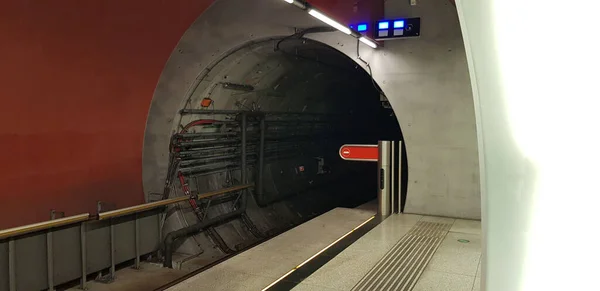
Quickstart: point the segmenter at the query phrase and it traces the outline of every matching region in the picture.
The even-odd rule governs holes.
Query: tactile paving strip
[[[448,232],[452,225],[450,224],[420,221],[396,244],[352,290],[359,291],[373,291],[377,290],[396,291],[410,291],[414,286],[435,252]]]

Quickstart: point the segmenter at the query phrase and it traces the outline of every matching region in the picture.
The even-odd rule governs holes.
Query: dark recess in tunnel
[[[369,74],[354,61],[335,49],[320,43],[300,36],[254,42],[225,56],[205,78],[204,87],[195,89],[178,115],[180,122],[170,142],[170,160],[163,198],[185,195],[195,195],[217,188],[223,188],[246,183],[255,183],[257,187],[216,197],[190,200],[189,207],[179,206],[171,210],[169,216],[178,216],[177,224],[169,219],[167,226],[172,232],[168,234],[165,243],[169,253],[175,250],[184,257],[192,255],[205,263],[210,258],[227,256],[337,207],[353,208],[377,198],[377,164],[345,161],[338,156],[338,150],[342,144],[375,144],[380,140],[402,140],[402,134],[393,110],[382,105],[381,92]],[[403,148],[403,185],[406,190],[406,156]],[[171,254],[164,265],[171,266]],[[247,171],[241,171],[245,163]]]

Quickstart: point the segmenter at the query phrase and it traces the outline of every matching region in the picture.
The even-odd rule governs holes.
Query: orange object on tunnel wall
[[[97,1],[64,0],[60,1],[1,1],[0,11],[0,229],[48,220],[52,209],[73,215],[85,212],[95,213],[97,200],[123,207],[143,203],[141,159],[145,126],[149,107],[158,79],[168,58],[182,35],[192,23],[213,1],[209,0],[147,0]],[[317,0],[310,3],[348,23],[383,13],[383,1]]]

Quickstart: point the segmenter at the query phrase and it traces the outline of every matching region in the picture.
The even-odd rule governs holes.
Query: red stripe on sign
[[[348,160],[363,161],[377,161],[378,159],[379,153],[377,145],[345,145],[341,147],[339,152],[342,159]]]

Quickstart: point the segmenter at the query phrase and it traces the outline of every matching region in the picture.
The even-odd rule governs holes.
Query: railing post
[[[80,285],[80,289],[85,290],[87,290],[87,253],[86,232],[86,222],[82,222],[80,225],[80,236],[81,258],[81,267],[82,273]]]
[[[49,291],[54,291],[54,279],[53,258],[53,234],[51,229],[49,230],[48,230],[46,234],[47,256],[47,279]]]
[[[114,225],[112,217],[109,221],[110,225],[110,252],[111,252],[110,256],[111,260],[110,275],[109,281],[113,281],[115,278],[116,269],[115,256],[115,240],[114,235],[115,237],[114,230]]]
[[[162,224],[163,216],[163,209],[161,209],[161,211],[157,214],[158,220],[158,250],[157,257],[160,258],[162,257],[162,252],[161,252],[163,240]]]
[[[109,224],[109,231],[110,253],[110,266],[109,273],[108,275],[97,278],[96,281],[106,284],[112,283],[116,278],[116,274],[115,276],[116,271],[115,244],[114,221],[112,217],[108,218]]]
[[[52,229],[48,229],[46,232],[46,236],[47,258],[47,276],[48,290],[50,291],[54,291],[54,279],[53,246],[53,236]],[[51,220],[55,219],[56,212],[55,210],[51,210]]]
[[[139,270],[140,268],[140,244],[139,231],[140,233],[139,220],[138,213],[135,213],[135,261],[135,266],[134,268]]]
[[[9,249],[9,290],[12,291],[17,291],[16,276],[16,271],[15,242],[13,238],[10,238],[8,243]]]

